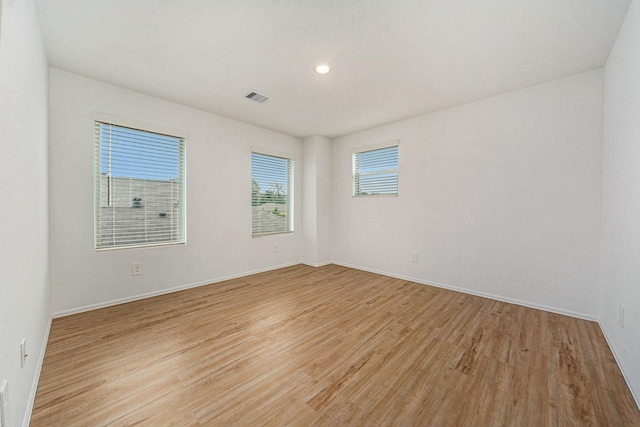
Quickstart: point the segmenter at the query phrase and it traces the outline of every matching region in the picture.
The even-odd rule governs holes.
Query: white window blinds
[[[184,166],[185,162],[185,138],[167,135],[95,121],[95,250],[181,243],[185,242]]]
[[[353,154],[353,195],[358,196],[381,195],[398,195],[398,145],[388,147],[363,151],[358,151]]]
[[[252,189],[251,199],[252,215],[252,236],[256,237],[264,235],[287,233],[293,232],[293,160],[289,158],[270,155],[256,152],[251,152],[251,167]]]

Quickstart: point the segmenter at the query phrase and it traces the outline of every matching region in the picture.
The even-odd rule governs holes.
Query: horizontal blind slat
[[[96,121],[95,126],[96,153],[95,157],[96,213],[96,249],[105,249],[163,244],[184,243],[184,176],[185,142],[183,138],[149,132]]]
[[[397,194],[398,180],[398,145],[394,146],[372,150],[356,152],[353,156],[353,195],[357,196],[381,194]]]
[[[293,161],[287,158],[251,152],[252,194],[251,200],[252,210],[252,236],[258,236],[291,232],[293,228],[292,215],[292,191]]]

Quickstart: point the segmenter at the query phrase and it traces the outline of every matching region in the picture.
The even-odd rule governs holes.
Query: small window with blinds
[[[398,144],[381,148],[353,152],[353,197],[386,195],[394,196],[398,196]]]
[[[185,142],[184,138],[137,129],[104,122],[95,121],[95,249],[100,250],[185,243],[185,205],[184,201],[185,161]]]
[[[293,232],[293,159],[284,156],[272,155],[253,151],[251,155],[251,175],[252,185],[251,196],[252,218],[252,237]]]

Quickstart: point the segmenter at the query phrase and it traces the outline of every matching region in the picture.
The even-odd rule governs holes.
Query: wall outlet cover
[[[619,305],[619,325],[621,328],[624,327],[625,317],[625,307],[621,305]]]
[[[26,358],[28,355],[26,345],[26,339],[24,339],[21,341],[20,348],[20,353],[21,363],[21,367],[24,367],[26,363]]]
[[[137,275],[142,275],[143,273],[143,263],[141,262],[136,262],[132,264],[132,275],[136,276]]]
[[[8,384],[7,380],[2,380],[0,383],[0,427],[4,427],[8,426],[8,420],[9,416],[8,411],[9,407],[8,388]]]

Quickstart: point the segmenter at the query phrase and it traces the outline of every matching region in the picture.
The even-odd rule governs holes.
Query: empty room
[[[0,0],[0,426],[437,426],[640,426],[640,0],[396,0],[251,0],[247,1],[201,0]]]

